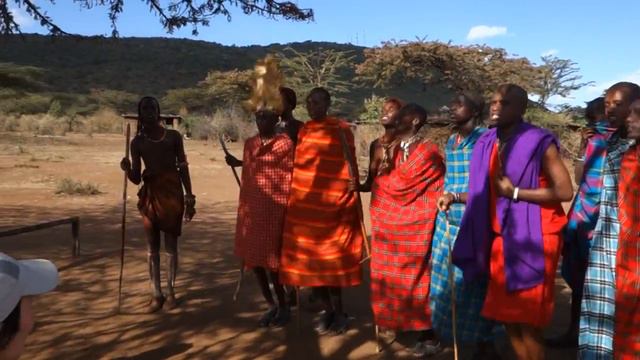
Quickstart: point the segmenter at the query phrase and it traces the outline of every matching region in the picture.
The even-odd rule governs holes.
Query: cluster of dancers
[[[255,322],[262,327],[283,327],[290,321],[297,290],[308,287],[323,309],[314,328],[320,333],[343,334],[351,321],[343,306],[342,289],[362,284],[364,266],[369,266],[371,301],[375,325],[384,331],[417,333],[416,342],[411,351],[418,356],[433,356],[455,341],[473,347],[474,359],[499,359],[495,340],[506,335],[518,359],[544,359],[545,346],[578,346],[581,359],[640,359],[640,234],[640,119],[640,87],[627,82],[613,85],[604,96],[589,103],[586,116],[589,122],[582,134],[581,157],[575,161],[577,194],[562,156],[560,144],[553,134],[524,120],[528,102],[527,92],[515,83],[497,87],[487,107],[482,96],[466,93],[454,97],[450,109],[453,131],[442,153],[428,138],[427,112],[422,106],[391,97],[384,102],[380,120],[385,133],[371,143],[368,176],[359,182],[352,125],[329,114],[331,95],[325,88],[314,88],[305,99],[309,120],[303,123],[292,116],[298,100],[293,90],[278,86],[279,94],[261,97],[254,86],[252,109],[259,133],[245,141],[242,160],[226,155],[228,165],[242,168],[234,253],[256,276],[269,310]],[[158,102],[146,97],[139,104],[140,129],[132,142],[132,159],[123,159],[121,166],[135,184],[143,182],[139,204],[149,245],[149,270],[153,291],[150,312],[176,306],[174,287],[178,261],[177,242],[183,217],[190,221],[196,211],[183,144],[178,132],[161,127]],[[543,331],[552,320],[556,272],[561,259],[563,275],[572,290],[571,326],[562,337],[544,340]],[[165,232],[169,271],[166,296],[161,290],[159,270],[159,232]],[[371,222],[370,251],[363,224],[359,192],[371,192]],[[561,203],[573,200],[567,215]],[[146,170],[141,174],[141,158]]]

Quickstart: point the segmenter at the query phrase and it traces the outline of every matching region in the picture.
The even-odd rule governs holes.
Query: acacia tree
[[[289,1],[261,0],[175,0],[170,2],[159,0],[138,0],[146,4],[154,15],[158,17],[163,28],[169,33],[186,26],[192,26],[192,34],[197,35],[199,26],[209,26],[211,18],[218,16],[225,16],[229,22],[231,18],[230,8],[239,7],[246,15],[255,14],[269,18],[299,21],[308,21],[313,20],[313,10],[302,8]],[[9,7],[9,2],[13,2],[18,7],[22,9],[30,16],[53,35],[69,35],[62,28],[37,5],[35,0],[1,0],[0,5],[0,33],[5,34],[20,33],[20,27]],[[76,4],[84,8],[105,7],[110,20],[113,36],[118,36],[117,21],[123,10],[125,0],[73,0]],[[55,4],[54,0],[49,0],[50,4]]]
[[[572,92],[586,86],[593,84],[593,82],[580,82],[582,76],[578,74],[579,70],[576,63],[568,59],[561,59],[551,55],[541,57],[543,63],[541,69],[540,88],[538,92],[539,98],[538,102],[544,107],[551,96],[556,95],[566,97]]]
[[[297,93],[307,95],[314,87],[323,87],[329,90],[332,94],[334,104],[338,107],[342,106],[348,102],[344,96],[352,88],[352,82],[346,78],[345,73],[353,68],[353,64],[355,57],[350,51],[340,51],[333,49],[328,49],[320,48],[305,52],[301,52],[291,48],[286,48],[280,56],[281,60],[281,64],[285,75],[286,85],[292,87]]]
[[[480,45],[464,46],[436,41],[419,40],[410,42],[385,42],[379,47],[365,50],[365,61],[356,67],[356,71],[361,79],[378,87],[398,86],[407,81],[416,80],[421,82],[424,89],[431,84],[443,83],[455,91],[475,91],[485,95],[491,93],[499,84],[509,82],[519,84],[531,92],[536,93],[539,88],[540,69],[525,58],[511,56],[503,49]]]
[[[219,105],[234,104],[246,99],[249,97],[251,89],[250,80],[253,74],[253,70],[239,70],[235,69],[230,71],[210,71],[204,81],[200,82],[199,86],[203,88],[210,97]]]

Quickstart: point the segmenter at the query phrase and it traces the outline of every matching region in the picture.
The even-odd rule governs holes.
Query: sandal
[[[290,321],[291,319],[291,312],[289,308],[287,307],[283,307],[285,308],[278,308],[277,313],[274,317],[271,322],[271,326],[276,327],[283,327],[287,325]]]
[[[331,329],[335,317],[335,313],[331,312],[323,311],[321,314],[320,319],[315,327],[315,330],[320,334],[324,334],[328,333]]]
[[[414,347],[410,350],[415,357],[422,358],[436,355],[441,352],[443,348],[440,342],[435,340],[426,340],[424,341],[418,341]]]
[[[330,328],[331,332],[337,335],[344,334],[348,329],[349,322],[349,318],[347,314],[341,313],[343,314],[336,314],[334,318],[334,320]]]
[[[272,307],[266,312],[262,315],[258,323],[259,327],[269,327],[269,326],[273,320],[277,312],[277,307],[273,306],[275,307]]]
[[[150,314],[154,313],[162,309],[163,305],[165,301],[164,297],[160,296],[158,297],[153,297],[148,304],[147,313]]]

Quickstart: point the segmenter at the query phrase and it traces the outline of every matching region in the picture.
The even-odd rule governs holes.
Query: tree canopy
[[[500,84],[507,82],[516,83],[533,93],[538,92],[541,70],[524,57],[511,56],[503,49],[480,45],[463,46],[437,41],[418,40],[410,42],[387,42],[379,47],[365,50],[365,61],[357,66],[357,72],[362,80],[372,83],[376,87],[396,86],[411,80],[419,80],[424,88],[442,82],[455,91],[474,91],[487,95]]]
[[[151,12],[158,18],[163,28],[169,33],[187,26],[192,26],[192,34],[197,35],[199,26],[209,26],[211,19],[217,16],[222,16],[231,22],[231,15],[230,8],[239,7],[246,15],[255,14],[269,18],[296,21],[308,21],[313,20],[314,14],[312,9],[302,8],[290,1],[261,0],[177,0],[169,2],[158,0],[138,0],[146,4]],[[35,0],[13,0],[14,3],[53,35],[70,35],[57,24],[53,19],[37,5]],[[113,37],[118,35],[117,23],[119,15],[123,12],[125,0],[73,0],[74,4],[83,8],[105,7],[111,25]],[[20,26],[11,10],[7,1],[0,1],[0,34],[7,34],[21,33]],[[53,0],[48,0],[53,6],[60,6]]]

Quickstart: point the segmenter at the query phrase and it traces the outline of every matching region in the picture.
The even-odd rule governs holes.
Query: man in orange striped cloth
[[[360,206],[354,190],[357,179],[352,180],[341,142],[341,131],[345,135],[351,155],[355,158],[354,137],[346,122],[327,115],[331,100],[330,94],[324,88],[314,88],[305,100],[310,119],[300,130],[295,155],[291,189],[284,229],[280,274],[282,283],[295,286],[316,287],[315,292],[321,299],[325,309],[316,328],[319,333],[342,333],[347,330],[348,320],[342,305],[341,288],[360,285],[362,276],[360,261],[362,256],[361,252],[364,236],[359,225],[359,218],[356,206]]]

